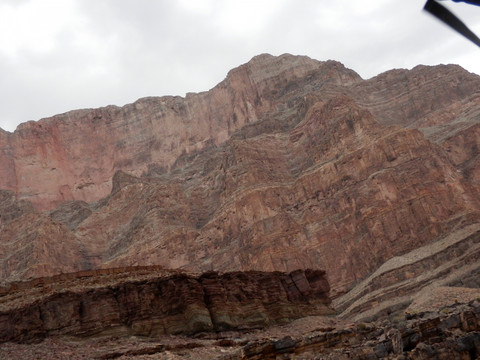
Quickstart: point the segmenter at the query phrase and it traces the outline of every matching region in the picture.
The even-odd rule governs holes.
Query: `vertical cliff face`
[[[450,162],[441,148],[430,142],[417,130],[380,126],[369,112],[358,107],[351,98],[340,96],[330,101],[312,106],[301,123],[286,133],[264,134],[243,139],[231,139],[221,147],[198,153],[174,166],[169,174],[138,178],[119,173],[114,178],[115,188],[106,203],[76,227],[75,234],[83,244],[95,244],[90,250],[97,260],[96,266],[125,266],[132,263],[139,265],[159,263],[167,267],[184,267],[197,270],[240,270],[253,269],[290,271],[294,269],[310,267],[327,269],[334,295],[344,292],[389,259],[429,243],[456,229],[478,221],[478,195]]]
[[[262,55],[231,71],[224,81],[208,92],[180,97],[146,98],[120,108],[111,106],[101,109],[76,111],[20,126],[14,134],[0,133],[0,176],[3,200],[0,209],[0,267],[2,279],[11,280],[90,268],[155,264],[198,271],[274,270],[289,271],[299,268],[325,268],[335,298],[359,285],[358,293],[381,288],[384,276],[374,276],[368,284],[361,283],[388,261],[409,254],[415,259],[420,248],[440,254],[431,261],[431,282],[447,275],[439,270],[443,255],[451,259],[452,252],[436,249],[433,245],[454,237],[457,256],[472,260],[469,264],[477,271],[475,227],[480,223],[480,194],[478,158],[480,106],[480,78],[456,66],[418,67],[411,70],[394,70],[365,81],[335,61],[320,62],[304,57]],[[408,288],[413,290],[420,272],[414,265],[407,276],[399,266],[390,265],[392,284],[406,277],[412,281]],[[355,295],[338,301],[342,310],[360,308]],[[451,268],[458,282],[467,263],[456,260]]]
[[[285,56],[277,58],[267,55],[262,55],[230,72],[225,80],[210,91],[197,94],[187,94],[186,98],[176,97],[145,98],[123,107],[110,106],[98,109],[73,111],[36,122],[31,121],[20,125],[12,135],[3,131],[0,135],[0,188],[14,191],[20,198],[29,200],[40,210],[51,209],[64,201],[72,200],[95,201],[105,196],[111,191],[111,179],[116,170],[124,170],[139,175],[151,166],[169,168],[182,153],[188,153],[225,142],[231,134],[245,125],[257,121],[278,102],[276,90],[296,85],[296,81],[312,72],[321,72],[325,81],[339,84],[354,82],[360,78],[353,72],[338,71],[333,63],[323,63],[304,57]]]
[[[357,74],[334,61],[321,62],[304,57],[260,55],[243,65],[229,72],[225,80],[207,92],[179,97],[144,98],[123,107],[110,106],[98,109],[72,111],[36,122],[31,121],[20,125],[13,134],[2,131],[0,135],[0,188],[14,191],[20,198],[29,200],[40,210],[52,209],[62,202],[72,200],[95,201],[107,195],[111,189],[111,179],[116,170],[124,170],[138,176],[152,167],[168,169],[180,155],[223,143],[236,131],[282,109],[294,111],[302,100],[306,102],[313,93],[317,100],[330,98],[340,93],[347,93],[362,106],[368,108],[380,123],[422,128],[430,136],[446,141],[445,126],[450,130],[448,138],[464,128],[479,109],[478,78],[458,67],[448,66],[434,68],[418,67],[411,71],[397,70],[388,72],[363,82]],[[469,152],[462,147],[461,153]]]
[[[73,336],[81,338],[100,335],[119,336],[157,336],[167,334],[191,335],[199,332],[256,329],[276,324],[284,324],[303,316],[320,315],[330,315],[334,312],[329,308],[330,300],[328,296],[329,287],[322,270],[295,271],[289,274],[253,272],[219,274],[215,272],[203,274],[189,274],[178,271],[149,268],[131,268],[105,272],[99,271],[79,273],[41,279],[30,283],[14,284],[0,294],[0,343],[8,341],[29,342],[52,336]]]

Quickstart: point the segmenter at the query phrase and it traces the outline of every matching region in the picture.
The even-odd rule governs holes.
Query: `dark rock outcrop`
[[[333,314],[328,296],[329,286],[324,272],[316,270],[297,271],[290,273],[239,272],[220,274],[213,272],[200,275],[189,274],[178,271],[169,271],[157,268],[131,268],[122,270],[116,269],[85,272],[35,280],[30,282],[11,284],[2,290],[0,298],[0,341],[28,342],[37,341],[47,337],[64,335],[86,337],[99,335],[122,336],[132,335],[143,336],[155,336],[163,334],[179,334],[190,335],[201,332],[264,328],[271,325],[285,323],[304,316]]]
[[[96,359],[136,359],[140,356],[153,356],[157,359],[193,358],[197,360],[247,360],[260,359],[333,360],[362,359],[366,360],[387,359],[397,360],[458,359],[477,359],[480,353],[480,300],[474,300],[464,304],[454,304],[443,307],[435,311],[406,313],[394,318],[373,322],[345,322],[333,317],[312,316],[295,320],[286,325],[279,325],[268,328],[244,331],[235,330],[215,332],[204,332],[192,337],[184,336],[160,335],[153,338],[108,336],[85,338],[81,341],[72,341],[68,338],[56,337],[47,338],[40,343],[31,344],[13,343],[4,343],[0,345],[0,357],[15,357],[27,360],[46,357],[57,358],[68,355],[71,360],[87,358]]]

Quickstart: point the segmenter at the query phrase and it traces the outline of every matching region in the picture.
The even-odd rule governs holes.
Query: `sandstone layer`
[[[46,337],[63,336],[87,337],[96,336],[155,336],[169,334],[190,335],[201,332],[254,329],[288,322],[303,316],[333,314],[328,296],[329,286],[324,272],[317,270],[296,271],[289,274],[284,273],[240,272],[220,274],[213,272],[198,275],[166,270],[157,267],[102,270],[60,275],[52,278],[41,278],[25,283],[14,283],[3,289],[0,295],[0,341],[29,342],[41,340]]]

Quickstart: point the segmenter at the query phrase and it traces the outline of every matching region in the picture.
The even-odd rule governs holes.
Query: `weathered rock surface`
[[[90,267],[83,245],[79,241],[77,237],[73,234],[62,224],[54,222],[48,215],[35,212],[27,212],[4,225],[0,231],[0,271],[4,274],[9,274],[9,276],[2,276],[2,281],[9,279],[23,279],[41,276],[45,274],[55,274],[66,272],[78,271]]]
[[[90,202],[104,197],[110,192],[112,175],[119,169],[138,175],[149,168],[168,169],[180,155],[225,142],[234,132],[279,110],[294,111],[297,104],[309,94],[326,100],[338,94],[346,94],[356,100],[362,108],[369,109],[381,124],[398,125],[421,129],[431,138],[447,145],[453,143],[457,133],[476,125],[480,108],[480,79],[457,66],[417,67],[412,70],[393,70],[365,81],[352,71],[333,61],[320,62],[305,57],[260,55],[230,72],[225,80],[207,92],[179,97],[144,98],[123,107],[109,106],[105,108],[73,111],[36,122],[31,121],[20,125],[14,133],[0,132],[0,188],[14,191],[22,199],[30,200],[37,209],[52,209],[63,201],[78,200]],[[471,152],[466,146],[460,150],[464,157]]]
[[[38,210],[51,209],[63,201],[78,200],[90,202],[108,195],[111,189],[111,179],[116,170],[125,170],[139,175],[153,165],[158,168],[169,168],[181,154],[202,149],[209,145],[223,143],[234,132],[249,123],[256,121],[276,104],[276,89],[296,88],[298,80],[315,71],[318,80],[341,85],[354,82],[360,79],[358,75],[335,62],[320,62],[304,57],[285,56],[276,58],[264,54],[255,58],[249,63],[231,71],[225,80],[208,92],[196,94],[187,94],[186,98],[176,97],[145,98],[123,107],[109,106],[98,109],[73,111],[36,122],[31,121],[20,125],[14,133],[0,132],[0,189],[12,190],[22,199],[30,200]]]
[[[303,121],[286,133],[263,134],[243,139],[234,138],[223,145],[180,159],[168,174],[139,177],[118,173],[114,178],[114,189],[103,205],[78,225],[74,233],[85,247],[93,266],[118,266],[160,264],[166,267],[205,271],[212,269],[224,271],[254,269],[268,271],[290,271],[297,268],[326,268],[335,295],[346,291],[389,259],[440,239],[452,231],[478,222],[478,196],[438,146],[428,141],[419,131],[400,128],[381,127],[368,111],[361,109],[349,98],[341,96],[321,104],[312,105]],[[357,255],[371,248],[376,250],[367,258]]]
[[[333,314],[328,295],[329,285],[322,270],[300,270],[290,273],[238,272],[221,274],[214,272],[197,275],[176,271],[163,270],[158,268],[145,268],[112,269],[60,275],[52,278],[42,278],[24,283],[12,283],[0,290],[0,341],[28,342],[41,340],[46,337],[66,335],[80,337],[104,335],[115,336],[155,336],[163,334],[177,334],[190,335],[201,332],[254,329],[276,324],[286,323],[303,316]]]
[[[73,341],[68,338],[50,337],[36,344],[6,343],[0,344],[0,357],[11,358],[20,358],[26,360],[42,358],[59,359],[67,357],[71,359],[158,359],[235,360],[258,359],[338,360],[349,359],[413,359],[477,359],[480,353],[480,301],[474,300],[465,304],[453,304],[434,311],[418,313],[408,313],[393,320],[386,319],[372,323],[358,322],[347,322],[331,317],[311,316],[296,320],[286,325],[278,325],[263,329],[209,333],[204,332],[194,337],[178,336],[159,336],[152,338],[133,337],[123,338],[112,336],[86,338],[81,341]]]
[[[423,246],[397,257],[391,258],[346,294],[335,299],[334,305],[341,317],[357,320],[370,320],[401,312],[408,306],[413,306],[412,301],[422,294],[435,300],[438,287],[445,286],[480,288],[480,226],[476,224],[461,229],[436,242]],[[457,299],[461,296],[452,296]]]
[[[20,126],[14,134],[0,133],[0,188],[4,188],[0,210],[0,278],[7,281],[88,269],[152,264],[197,271],[279,270],[289,272],[295,269],[326,269],[336,306],[345,318],[372,318],[397,313],[409,305],[419,290],[429,286],[479,286],[480,167],[478,147],[480,143],[480,77],[453,65],[390,71],[365,81],[335,61],[320,62],[303,57],[262,55],[230,72],[225,80],[209,92],[181,97],[147,98],[127,106],[76,111]]]
[[[423,132],[427,139],[440,145],[446,150],[446,154],[457,167],[478,189],[479,184],[479,173],[478,146],[480,142],[479,122],[480,112],[480,88],[479,77],[467,72],[459,66],[449,65],[442,65],[437,67],[418,66],[410,71],[404,70],[396,70],[388,71],[364,82],[354,85],[350,93],[358,102],[360,106],[368,108],[381,124],[390,125],[394,124],[409,128],[416,128]]]
[[[447,307],[438,312],[411,315],[407,314],[407,321],[398,318],[395,324],[387,321],[381,323],[358,323],[339,329],[321,329],[313,331],[300,337],[287,336],[280,339],[264,339],[248,344],[227,359],[276,359],[281,358],[310,359],[448,359],[476,359],[480,354],[480,301],[475,301],[469,304]]]
[[[5,190],[0,190],[0,229],[6,224],[11,221],[21,216],[26,213],[34,212],[34,208],[30,202],[23,200],[18,201],[18,200],[13,191]]]

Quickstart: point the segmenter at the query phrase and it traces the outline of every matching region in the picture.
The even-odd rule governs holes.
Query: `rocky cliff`
[[[169,334],[190,335],[201,332],[254,329],[288,322],[303,316],[333,314],[328,296],[329,286],[324,272],[316,270],[296,271],[289,274],[281,273],[242,272],[220,274],[213,272],[198,275],[149,267],[102,270],[67,274],[50,278],[41,278],[25,283],[14,283],[0,290],[0,341],[31,342],[40,340],[46,337],[71,336],[79,337],[104,336],[154,336]]]
[[[67,200],[83,200],[88,202],[100,199],[110,193],[112,174],[121,169],[139,176],[151,166],[168,169],[182,153],[187,153],[223,143],[237,130],[249,123],[255,122],[277,104],[275,89],[295,86],[298,78],[303,78],[313,71],[319,74],[322,81],[338,84],[347,84],[359,79],[358,75],[334,62],[321,63],[306,57],[287,57],[275,58],[265,55],[254,58],[251,62],[231,71],[225,80],[210,91],[197,94],[187,94],[186,98],[176,97],[144,98],[123,107],[109,106],[98,109],[73,111],[36,122],[31,121],[20,125],[13,134],[0,131],[0,188],[14,191],[20,198],[29,200],[40,210],[50,209]]]
[[[127,106],[75,111],[22,125],[13,133],[0,133],[0,184],[2,188],[0,210],[0,274],[4,282],[95,268],[156,265],[193,271],[289,271],[311,268],[326,270],[338,310],[346,317],[391,313],[409,305],[418,290],[431,284],[477,286],[473,274],[479,274],[478,235],[480,223],[479,126],[480,116],[480,77],[453,65],[387,71],[367,81],[335,61],[320,62],[306,57],[262,55],[231,71],[224,81],[208,92],[181,97],[146,98]]]
[[[252,359],[342,360],[351,359],[408,359],[415,360],[438,359],[477,359],[480,353],[480,301],[474,299],[466,302],[431,308],[427,311],[411,311],[393,320],[384,319],[376,322],[348,322],[332,317],[311,316],[298,319],[286,325],[275,325],[265,329],[234,330],[212,333],[205,332],[192,336],[176,335],[159,335],[152,337],[133,336],[128,338],[113,336],[78,338],[51,336],[41,342],[29,343],[4,343],[0,345],[0,358],[37,359],[41,358],[58,359],[151,359],[241,360]],[[477,289],[476,298],[480,295]]]

